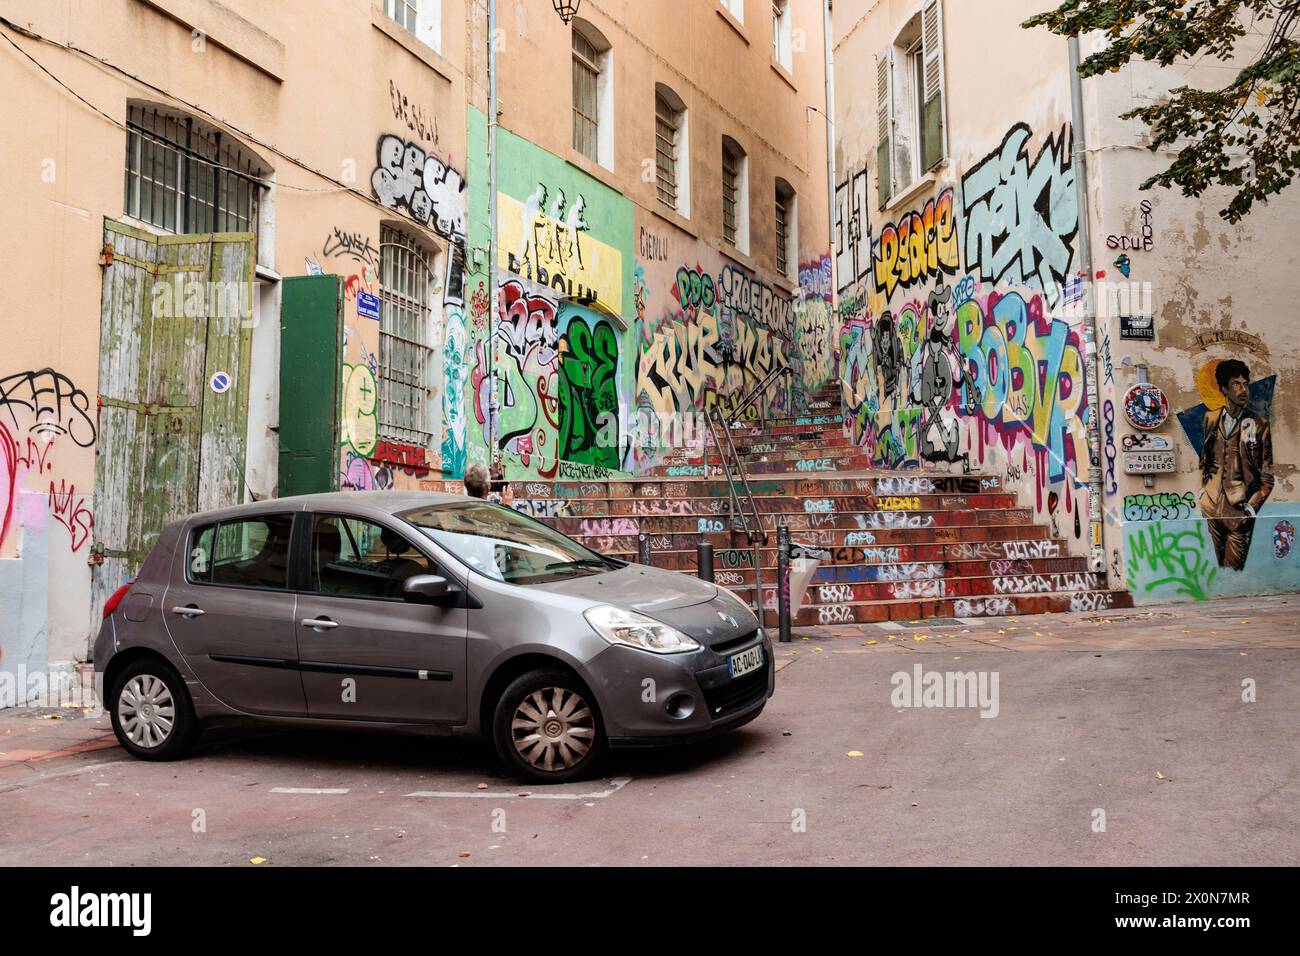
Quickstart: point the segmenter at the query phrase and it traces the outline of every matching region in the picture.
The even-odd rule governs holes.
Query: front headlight
[[[583,615],[597,633],[611,644],[624,644],[659,654],[677,653],[697,650],[701,647],[695,640],[672,627],[640,613],[606,605],[589,608]]]

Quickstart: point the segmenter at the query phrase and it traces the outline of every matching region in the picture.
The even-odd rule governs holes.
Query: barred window
[[[793,187],[785,180],[778,176],[775,186],[775,261],[778,272],[787,276],[791,275],[791,265],[795,260],[797,253],[797,200]]]
[[[575,150],[593,161],[598,161],[598,83],[599,77],[598,52],[592,44],[575,29],[572,34],[573,40],[573,143]]]
[[[132,105],[128,107],[124,192],[124,213],[171,233],[238,232],[257,232],[259,202],[267,170],[234,139],[190,117],[175,115],[145,106]]]
[[[431,307],[434,272],[425,253],[412,237],[396,229],[381,226],[380,273],[381,320],[378,371],[379,402],[378,421],[381,437],[426,448],[433,442],[428,378],[431,373],[433,317]]]
[[[670,208],[678,209],[678,174],[680,138],[683,111],[674,107],[663,92],[656,92],[655,102],[656,114],[656,186],[659,201]]]

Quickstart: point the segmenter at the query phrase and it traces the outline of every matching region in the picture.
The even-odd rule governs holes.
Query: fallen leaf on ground
[[[250,858],[249,862],[254,865],[259,865],[267,861],[265,857],[259,856],[254,857]]]
[[[1163,781],[1164,777],[1161,772],[1157,771],[1155,775],[1157,779],[1162,779]]]
[[[477,785],[477,789],[481,790],[485,790],[489,788],[489,784],[481,782]]]
[[[855,750],[847,751],[847,756],[852,757],[860,757],[865,756],[863,752]]]

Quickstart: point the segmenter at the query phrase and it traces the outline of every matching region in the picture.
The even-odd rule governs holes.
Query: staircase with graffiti
[[[747,474],[769,540],[755,549],[732,521],[730,496],[712,441],[663,462],[641,478],[597,481],[513,482],[514,505],[602,553],[635,562],[641,532],[648,534],[652,565],[695,575],[698,543],[706,540],[714,546],[715,580],[753,604],[756,586],[755,553],[759,554],[766,624],[776,625],[776,524],[783,519],[794,542],[823,550],[828,556],[816,570],[794,622],[795,626],[948,617],[1006,616],[1062,611],[1096,611],[1132,605],[1128,593],[1107,590],[1105,575],[1088,571],[1086,557],[1074,555],[991,475],[932,475],[871,469],[870,458],[844,434],[837,386],[814,395],[806,416],[735,424],[730,435]]]

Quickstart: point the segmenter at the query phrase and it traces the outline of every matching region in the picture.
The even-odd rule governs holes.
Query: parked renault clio
[[[106,604],[94,655],[102,698],[121,746],[140,759],[163,760],[184,756],[204,724],[234,718],[300,725],[487,737],[515,775],[534,782],[561,782],[592,774],[610,747],[650,746],[696,740],[746,723],[760,714],[775,685],[770,643],[749,608],[727,590],[685,575],[603,557],[531,517],[479,499],[429,493],[367,492],[277,499],[190,516],[165,528],[134,581],[117,590]]]

